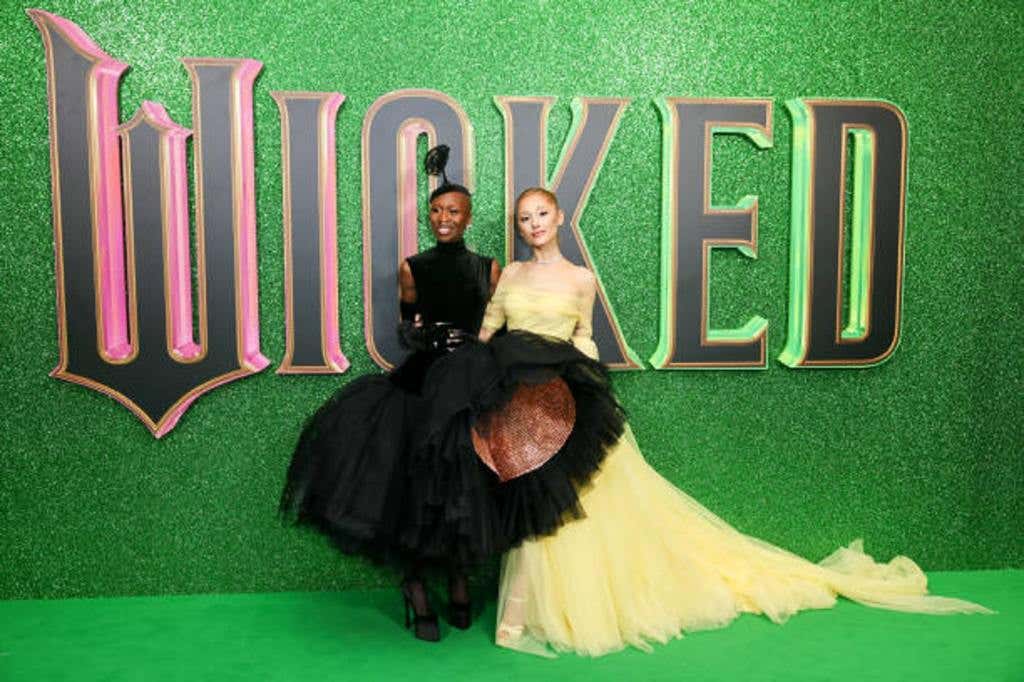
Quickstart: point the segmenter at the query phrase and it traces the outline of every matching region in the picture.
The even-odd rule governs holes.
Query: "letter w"
[[[40,10],[28,10],[43,39],[47,63],[59,361],[51,376],[99,390],[131,409],[158,438],[169,431],[196,397],[223,383],[258,372],[269,363],[259,350],[257,270],[255,235],[252,85],[263,64],[252,59],[183,59],[192,83],[194,136],[198,339],[194,338],[185,145],[192,132],[174,123],[158,103],[144,102],[130,122],[118,125],[119,80],[128,66],[108,56],[73,22]]]

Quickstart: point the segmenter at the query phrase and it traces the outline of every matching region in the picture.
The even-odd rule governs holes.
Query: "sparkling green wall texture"
[[[272,368],[202,396],[170,434],[158,442],[123,406],[100,394],[47,377],[57,360],[44,53],[38,33],[20,6],[0,11],[3,153],[0,157],[0,384],[3,400],[0,434],[0,598],[348,588],[384,584],[393,576],[337,554],[316,535],[282,526],[274,514],[282,476],[301,422],[335,387],[358,374],[374,370],[362,339],[359,135],[363,116],[375,98],[394,89],[426,86],[458,99],[474,125],[477,190],[472,246],[491,255],[503,250],[503,126],[494,95],[557,95],[549,139],[553,163],[570,123],[569,100],[576,95],[632,97],[582,219],[582,229],[630,345],[645,359],[657,347],[661,186],[661,121],[653,99],[664,96],[772,97],[774,146],[762,152],[737,135],[715,140],[713,203],[732,203],[748,193],[760,196],[759,258],[721,250],[712,256],[712,325],[729,328],[758,313],[769,320],[767,371],[622,372],[614,379],[646,457],[661,473],[741,529],[816,559],[857,536],[880,558],[906,552],[929,570],[1023,566],[1022,335],[1021,240],[1024,210],[1015,196],[1023,174],[1024,17],[1018,2],[794,3],[710,2],[415,2],[54,2],[44,7],[77,23],[108,53],[132,66],[121,84],[121,115],[126,120],[144,98],[162,102],[176,122],[191,126],[190,87],[180,56],[252,57],[266,64],[255,88],[261,349],[276,364],[284,354],[280,123],[270,90],[337,90],[347,95],[337,125],[340,295],[343,348],[353,364],[345,376],[276,376]],[[878,98],[897,103],[909,122],[909,164],[903,324],[900,347],[886,364],[865,370],[790,370],[775,360],[784,345],[787,314],[792,123],[781,103],[798,96]]]

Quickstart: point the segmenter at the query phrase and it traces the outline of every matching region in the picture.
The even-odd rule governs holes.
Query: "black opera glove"
[[[450,352],[476,339],[476,337],[462,329],[449,326],[445,328],[443,334],[439,333],[443,330],[438,330],[437,346],[439,350]]]
[[[416,304],[400,300],[400,320],[405,321],[414,322],[418,314],[418,308]]]
[[[463,345],[473,337],[465,331],[447,322],[437,322],[426,326],[430,345],[429,351],[439,353],[450,352]]]
[[[423,352],[430,352],[431,348],[430,329],[421,324],[418,324],[411,319],[401,320],[398,326],[398,334],[401,345],[409,350]]]
[[[411,350],[423,352],[438,353],[449,352],[463,345],[474,338],[470,333],[444,322],[422,325],[416,325],[413,321],[405,320],[399,324],[399,335],[402,345]]]

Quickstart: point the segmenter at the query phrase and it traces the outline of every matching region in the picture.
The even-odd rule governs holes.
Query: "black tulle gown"
[[[293,455],[281,501],[281,512],[288,518],[319,530],[344,552],[407,569],[426,565],[467,566],[486,560],[529,538],[553,532],[566,520],[581,514],[577,492],[598,469],[608,447],[622,434],[624,419],[609,387],[606,369],[565,342],[518,331],[498,336],[486,345],[475,341],[489,296],[491,260],[473,253],[461,243],[439,245],[408,260],[417,289],[417,309],[427,327],[440,324],[466,331],[472,339],[453,351],[417,351],[390,374],[362,376],[342,387],[306,422]],[[540,386],[559,378],[570,391],[574,405],[573,429],[562,447],[540,467],[505,481],[477,455],[472,429],[493,422],[523,386]]]

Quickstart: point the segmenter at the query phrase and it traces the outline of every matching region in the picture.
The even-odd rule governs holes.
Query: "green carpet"
[[[1024,570],[934,573],[931,577],[932,592],[973,599],[999,611],[995,616],[922,616],[874,610],[844,601],[834,610],[802,613],[779,627],[760,617],[744,616],[725,630],[698,633],[656,648],[651,655],[632,650],[594,660],[569,655],[552,661],[504,650],[492,645],[494,606],[491,601],[467,633],[445,628],[441,644],[420,643],[402,630],[400,597],[395,589],[364,592],[212,595],[0,602],[0,678],[3,682],[161,680],[289,680],[507,680],[511,679],[606,680],[892,680],[909,681],[964,680],[991,682],[1024,679]]]

